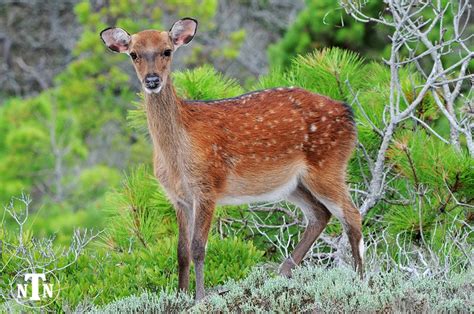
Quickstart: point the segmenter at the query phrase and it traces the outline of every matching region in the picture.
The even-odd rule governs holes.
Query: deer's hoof
[[[288,259],[286,259],[280,267],[279,272],[280,275],[287,278],[291,278],[292,274],[292,269],[296,266],[292,260]]]
[[[197,303],[203,300],[205,296],[205,292],[203,291],[196,291],[195,298],[195,303]]]

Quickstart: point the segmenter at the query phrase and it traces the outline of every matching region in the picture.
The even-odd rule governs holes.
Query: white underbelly
[[[232,185],[229,189],[226,194],[218,199],[217,203],[221,205],[236,205],[253,203],[264,202],[278,201],[286,199],[288,195],[292,193],[296,189],[298,182],[298,176],[296,174],[284,183],[274,187],[272,187],[265,191],[261,193],[252,194],[247,190],[243,193],[239,193],[239,189],[232,189]],[[243,183],[244,182],[239,182],[239,185]]]

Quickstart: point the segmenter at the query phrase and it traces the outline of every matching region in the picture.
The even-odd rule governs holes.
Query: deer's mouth
[[[144,89],[146,93],[151,94],[155,93],[156,94],[160,92],[162,88],[162,85],[160,85],[156,87],[152,88],[148,87],[145,85],[144,84]]]

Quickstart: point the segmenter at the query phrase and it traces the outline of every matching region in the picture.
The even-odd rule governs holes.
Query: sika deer
[[[356,131],[351,109],[343,103],[297,88],[280,88],[258,91],[233,98],[209,101],[190,101],[179,98],[175,92],[170,75],[170,68],[173,55],[177,48],[190,42],[194,37],[197,27],[197,20],[185,18],[176,22],[169,31],[147,30],[131,35],[119,28],[110,28],[101,32],[101,37],[108,48],[115,52],[125,53],[130,56],[144,90],[149,131],[154,145],[154,171],[175,208],[179,227],[178,253],[179,279],[179,289],[188,290],[190,263],[193,259],[196,276],[196,300],[204,297],[204,266],[205,250],[214,210],[216,204],[238,204],[286,199],[301,208],[307,220],[307,227],[300,242],[291,255],[283,263],[280,269],[281,275],[290,276],[292,268],[300,263],[311,246],[328,223],[331,214],[337,217],[342,223],[349,239],[356,269],[362,274],[363,243],[361,231],[361,216],[351,201],[345,179],[346,167],[355,145]]]

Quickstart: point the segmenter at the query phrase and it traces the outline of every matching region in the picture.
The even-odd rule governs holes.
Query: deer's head
[[[145,30],[132,35],[120,28],[108,28],[102,31],[100,35],[106,46],[112,51],[118,53],[125,53],[129,55],[132,61],[138,77],[146,93],[159,93],[167,81],[170,71],[170,67],[173,55],[177,48],[190,42],[193,38],[197,29],[198,22],[191,18],[184,18],[175,22],[170,31]]]

